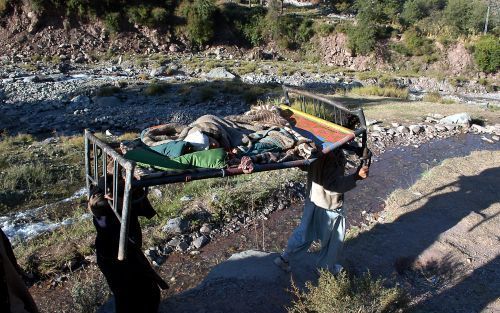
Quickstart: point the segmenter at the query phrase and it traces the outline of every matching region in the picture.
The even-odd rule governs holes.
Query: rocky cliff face
[[[4,17],[0,23],[0,41],[5,44],[0,45],[0,55],[8,56],[17,61],[24,61],[40,57],[56,59],[62,61],[71,61],[77,63],[91,62],[101,54],[108,52],[121,53],[127,52],[134,53],[149,53],[163,51],[179,51],[183,46],[173,42],[171,33],[160,33],[156,30],[137,25],[129,31],[118,34],[111,34],[104,26],[101,20],[72,21],[56,12],[46,12],[42,15],[33,12],[29,6],[16,7],[8,17]]]
[[[389,61],[387,57],[388,49],[388,42],[381,42],[374,53],[368,56],[356,56],[352,54],[348,47],[347,36],[342,33],[334,33],[328,36],[315,38],[318,43],[318,51],[321,61],[330,66],[334,66],[343,67],[358,71],[373,70],[389,70],[398,66],[393,60]],[[475,66],[472,54],[463,43],[459,42],[449,47],[445,47],[437,42],[436,49],[441,57],[436,62],[429,64],[421,62],[421,70],[429,70],[440,71],[452,75],[465,75],[469,76],[471,72],[475,71]],[[420,57],[405,57],[399,56],[401,64],[418,63]]]

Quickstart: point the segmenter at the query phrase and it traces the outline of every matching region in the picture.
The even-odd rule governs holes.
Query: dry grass
[[[317,286],[310,283],[306,284],[307,291],[303,292],[293,285],[293,292],[296,299],[288,310],[289,313],[352,313],[401,312],[407,307],[408,300],[403,290],[398,287],[388,287],[384,286],[384,281],[380,279],[373,279],[368,272],[359,277],[348,277],[345,272],[335,277],[329,272],[322,270]]]
[[[404,99],[408,99],[409,92],[407,88],[386,87],[372,86],[363,86],[365,87],[353,88],[350,93],[363,96],[375,96],[395,98]]]
[[[71,290],[71,295],[74,307],[78,313],[93,313],[97,311],[99,307],[105,303],[111,294],[104,276],[97,270],[85,271],[85,274],[77,276],[74,281]]]
[[[457,103],[453,104],[441,105],[429,102],[400,102],[387,100],[385,101],[379,101],[375,98],[357,98],[357,104],[363,106],[365,114],[368,119],[374,119],[386,122],[420,122],[424,116],[430,113],[440,114],[445,116],[463,112],[468,112],[474,118],[487,121],[489,123],[494,124],[500,122],[500,115],[496,112],[479,107]],[[364,103],[371,104],[377,103],[377,105],[369,105],[365,106]],[[343,102],[341,98],[339,102]]]
[[[452,104],[456,102],[450,99],[445,99],[438,93],[440,92],[429,92],[424,96],[423,101],[428,102],[437,103],[448,104]]]

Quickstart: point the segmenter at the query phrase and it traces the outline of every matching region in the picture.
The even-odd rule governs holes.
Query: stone
[[[471,118],[469,114],[464,112],[465,113],[460,113],[448,116],[439,120],[439,124],[470,124],[471,120]]]
[[[218,67],[211,70],[210,71],[210,72],[205,75],[206,78],[216,80],[221,80],[219,79],[228,80],[232,80],[236,78],[236,76],[225,69],[226,68],[220,67]]]
[[[396,129],[398,133],[405,134],[410,133],[410,129],[408,127],[404,126],[398,126],[400,127],[396,127],[398,128]]]
[[[157,257],[151,262],[154,266],[158,267],[162,265],[166,261],[167,257],[163,255]]]
[[[197,249],[199,249],[205,245],[209,242],[209,238],[203,235],[195,239],[192,243],[193,246]]]
[[[486,142],[491,143],[492,143],[493,145],[494,141],[484,136],[482,136],[481,139]]]
[[[393,122],[392,124],[391,122],[391,126],[395,128],[399,127],[401,125],[398,123]]]
[[[185,202],[193,200],[193,196],[189,195],[187,195],[180,198],[181,203],[182,202]]]
[[[181,239],[179,238],[175,238],[171,239],[171,240],[167,242],[166,246],[169,247],[177,247],[181,241]]]
[[[162,254],[167,255],[173,252],[173,250],[172,246],[166,245],[165,245],[162,250],[161,249]]]
[[[371,128],[375,131],[377,131],[381,132],[385,131],[385,128],[383,126],[377,125],[375,125]]]
[[[475,124],[474,124],[469,128],[473,131],[479,133],[489,133],[488,129],[479,125]]]
[[[189,222],[184,220],[180,217],[179,217],[168,220],[166,225],[164,226],[162,230],[167,233],[172,234],[181,234],[186,232],[189,228]]]
[[[178,45],[176,44],[171,44],[169,47],[169,51],[172,52],[178,52],[180,49]]]
[[[491,137],[493,139],[491,140],[499,141],[500,140],[500,136],[495,135]]]
[[[203,225],[202,226],[199,231],[201,232],[199,233],[206,235],[210,234],[210,233],[212,230],[210,226],[211,225],[205,224]]]
[[[441,132],[445,131],[448,129],[444,126],[440,125],[436,125],[435,127],[436,131]]]
[[[436,128],[434,126],[428,125],[426,126],[425,127],[425,132],[428,133],[434,133],[436,132]]]
[[[423,132],[424,130],[423,126],[421,125],[411,125],[410,124],[409,129],[412,134],[419,134]]]
[[[183,252],[187,251],[189,247],[188,243],[187,243],[183,241],[182,241],[176,246],[176,250],[182,252]]]
[[[150,76],[152,77],[156,77],[161,76],[165,74],[167,68],[165,66],[161,66],[156,68],[155,67],[152,71],[151,69]]]

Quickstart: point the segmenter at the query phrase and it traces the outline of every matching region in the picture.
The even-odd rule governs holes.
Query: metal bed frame
[[[90,198],[91,185],[96,186],[100,178],[104,178],[105,191],[110,182],[113,187],[112,197],[109,201],[111,207],[121,224],[118,256],[118,260],[125,260],[127,253],[127,246],[132,188],[143,187],[147,193],[147,188],[153,186],[211,178],[232,176],[244,174],[242,170],[237,168],[215,169],[201,169],[195,172],[172,175],[155,175],[151,177],[134,177],[134,171],[136,167],[136,163],[125,158],[114,150],[111,145],[99,139],[90,130],[85,130],[84,136],[85,152],[85,171],[87,194]],[[342,146],[356,152],[361,159],[366,158],[369,151],[366,145],[367,138],[365,117],[362,108],[351,110],[336,102],[321,96],[305,91],[283,86],[284,96],[284,104],[281,108],[289,108],[292,104],[292,100],[298,101],[303,112],[310,108],[318,122],[324,121],[317,118],[330,118],[332,122],[340,126],[347,126],[348,117],[358,118],[350,134],[346,135],[343,139],[323,148],[322,153],[326,154]],[[312,163],[317,159],[306,159],[280,163],[260,164],[254,164],[254,172],[259,172],[304,166]],[[119,212],[118,192],[119,174],[125,172],[122,208]],[[109,160],[112,160],[113,170],[112,181],[108,181],[107,169]],[[347,144],[357,137],[361,138],[361,147],[353,147]],[[298,98],[291,98],[289,94],[296,94]]]

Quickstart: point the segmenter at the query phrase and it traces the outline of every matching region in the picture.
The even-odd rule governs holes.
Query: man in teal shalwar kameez
[[[351,175],[345,175],[346,160],[341,148],[315,161],[308,169],[308,180],[307,188],[308,196],[305,202],[303,214],[300,224],[293,232],[283,253],[273,262],[285,271],[291,271],[289,263],[290,256],[309,249],[311,243],[317,240],[321,241],[321,249],[318,254],[317,267],[326,269],[335,274],[343,268],[337,262],[342,248],[345,235],[345,213],[343,209],[343,194],[356,186],[356,181],[367,178],[369,172],[368,167],[362,167],[355,173]]]

